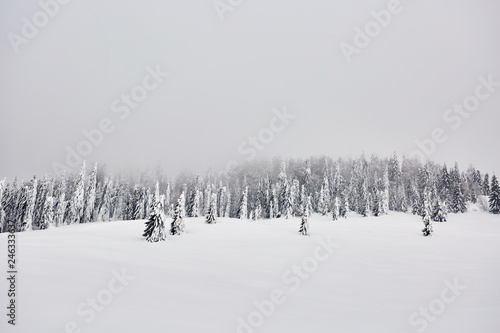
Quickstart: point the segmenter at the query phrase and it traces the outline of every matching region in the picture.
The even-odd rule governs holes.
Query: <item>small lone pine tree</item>
[[[490,193],[489,198],[489,204],[490,212],[494,214],[500,214],[500,189],[498,181],[496,175],[493,175],[491,181]]]
[[[300,228],[298,232],[305,236],[309,236],[309,227],[308,218],[309,214],[310,198],[308,198],[307,203],[304,207],[303,213],[302,215]]]
[[[211,196],[211,200],[207,215],[206,216],[206,223],[209,224],[214,224],[216,223],[216,219],[217,201],[217,196],[214,192]]]
[[[155,192],[153,196],[150,209],[150,213],[149,220],[145,223],[146,227],[143,235],[148,242],[152,242],[165,241],[166,237],[165,230],[165,223],[164,225],[165,218],[159,195],[159,185],[157,181],[156,185]]]
[[[170,234],[173,235],[179,235],[183,233],[184,231],[185,226],[183,216],[183,212],[182,208],[184,201],[184,195],[185,194],[181,193],[174,210],[173,217],[171,224]]]

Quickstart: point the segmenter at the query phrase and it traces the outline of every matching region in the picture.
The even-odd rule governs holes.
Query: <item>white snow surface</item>
[[[52,333],[75,332],[108,333],[164,332],[183,333],[214,333],[377,332],[389,333],[436,332],[442,333],[477,332],[500,332],[500,217],[483,212],[449,215],[448,223],[434,223],[434,237],[422,237],[423,224],[418,216],[391,212],[388,216],[363,218],[353,213],[347,220],[332,221],[330,217],[315,215],[310,218],[310,237],[299,235],[300,218],[255,221],[219,218],[216,225],[205,224],[203,217],[186,219],[186,232],[180,236],[169,236],[166,242],[147,243],[142,236],[145,221],[125,221],[90,223],[17,234],[17,317],[15,326],[7,324],[7,281],[3,277],[0,283],[2,306],[0,332]],[[254,301],[267,303],[273,290],[283,295],[271,314],[258,314]],[[318,249],[321,238],[325,244],[329,239],[337,245],[326,260],[320,262],[313,258],[317,252],[324,258],[327,252]],[[7,271],[7,234],[0,234],[1,269]],[[97,296],[106,302],[98,312],[85,302]],[[133,280],[120,285],[113,275],[124,270]],[[290,269],[296,265],[310,271],[307,278],[299,278]],[[419,314],[419,308],[434,308],[428,319]],[[455,294],[449,288],[450,283],[466,286]],[[120,286],[121,292],[110,293],[110,282],[115,290]],[[77,313],[79,307],[87,313]]]

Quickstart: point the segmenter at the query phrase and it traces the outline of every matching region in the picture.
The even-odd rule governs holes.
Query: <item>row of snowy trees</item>
[[[331,216],[335,219],[348,217],[348,212],[355,212],[365,216],[379,216],[392,211],[407,212],[424,216],[428,210],[431,220],[445,221],[448,212],[458,213],[467,211],[468,202],[477,203],[496,214],[500,214],[500,192],[496,176],[490,177],[471,166],[465,172],[461,172],[457,164],[452,168],[430,162],[423,165],[418,161],[404,158],[400,161],[395,153],[391,158],[382,159],[374,155],[369,160],[364,157],[334,160],[328,157],[317,157],[304,160],[293,159],[283,160],[278,158],[245,164],[229,172],[217,174],[207,172],[204,177],[183,173],[169,180],[160,169],[154,173],[146,172],[138,176],[107,175],[104,168],[95,165],[88,171],[83,163],[79,173],[71,175],[47,176],[42,179],[34,178],[29,181],[0,182],[0,229],[5,231],[7,221],[14,222],[17,231],[44,229],[54,226],[99,221],[149,219],[153,210],[161,211],[165,217],[183,216],[190,217],[205,216],[210,212],[214,217],[232,217],[244,219],[288,218],[292,216],[303,216],[305,210]],[[177,210],[179,199],[182,203]]]

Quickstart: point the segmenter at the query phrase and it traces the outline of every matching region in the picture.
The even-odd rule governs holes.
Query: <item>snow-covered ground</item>
[[[15,328],[6,324],[6,278],[1,281],[2,309],[1,332],[51,333],[74,332],[110,333],[163,332],[183,333],[320,332],[381,332],[385,333],[416,332],[500,332],[500,217],[482,212],[473,213],[450,215],[448,223],[434,223],[435,236],[424,238],[420,231],[423,225],[419,217],[395,213],[380,218],[352,216],[348,220],[331,221],[330,217],[314,216],[310,219],[311,238],[298,235],[299,218],[252,221],[219,218],[217,225],[207,225],[202,218],[186,219],[186,233],[155,244],[148,243],[141,237],[145,221],[92,223],[17,234],[18,257],[17,316]],[[1,234],[1,269],[7,271],[6,234]]]

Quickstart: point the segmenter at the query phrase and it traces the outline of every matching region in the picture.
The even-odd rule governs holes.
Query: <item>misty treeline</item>
[[[160,170],[125,177],[119,174],[108,174],[96,165],[87,170],[84,162],[79,173],[47,176],[26,181],[0,182],[0,231],[5,232],[9,222],[14,224],[17,231],[46,229],[53,226],[101,221],[147,219],[150,214],[155,187],[158,182],[162,210],[166,215],[172,217],[175,203],[182,194],[185,199],[185,213],[187,217],[205,216],[214,204],[217,217],[228,217],[246,219],[286,218],[312,212],[331,215],[334,220],[354,212],[366,216],[379,216],[392,211],[406,212],[422,216],[430,213],[434,221],[446,221],[447,212],[462,213],[467,211],[469,203],[475,203],[483,209],[496,214],[500,213],[500,192],[496,175],[490,177],[471,166],[463,172],[455,162],[454,167],[428,162],[424,165],[417,160],[401,159],[395,154],[389,158],[370,157],[348,158],[312,157],[305,160],[275,158],[271,160],[249,162],[227,172],[219,173],[207,172],[204,176],[182,173],[175,178],[170,179]]]

